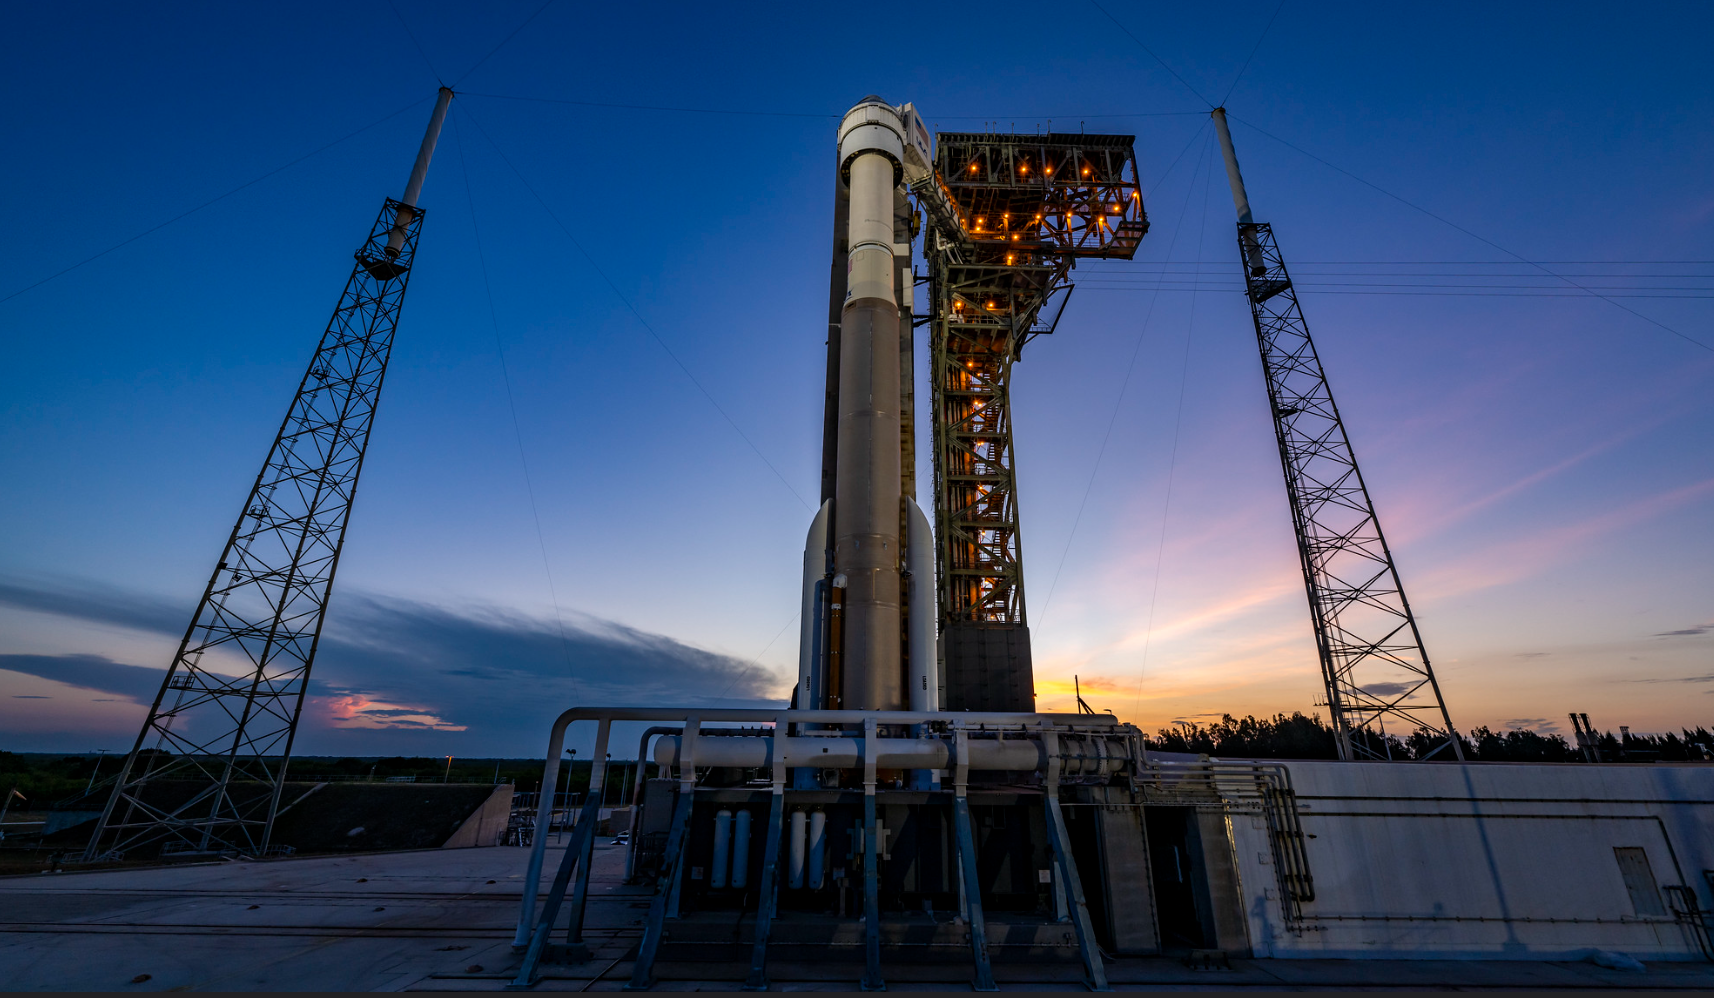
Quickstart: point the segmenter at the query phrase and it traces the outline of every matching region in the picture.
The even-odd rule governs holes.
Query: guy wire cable
[[[541,196],[475,117],[466,111],[467,115],[496,152],[593,269],[637,321],[738,434],[757,456],[806,509],[813,512],[814,508],[798,492],[677,355],[606,272]]]
[[[1180,441],[1183,403],[1187,391],[1188,369],[1199,293],[1193,293],[1187,325],[1169,463],[1151,591],[1151,595],[1145,628],[1145,639],[1139,663],[1138,691],[1133,706],[1133,716],[1138,711],[1147,675],[1146,670],[1148,658],[1152,645],[1152,634],[1156,611],[1173,486],[1176,473],[1176,458]],[[1214,181],[1212,167],[1205,181],[1203,217],[1198,239],[1197,260],[1201,262],[1208,225],[1208,205]]]
[[[519,457],[556,623],[568,671],[567,677],[576,687],[577,678],[555,585],[526,454],[505,352],[498,324],[497,313],[476,214],[468,167],[456,113],[453,117],[453,133],[464,179],[474,239],[507,401]]]
[[[1157,295],[1152,297],[1133,344],[1133,351],[1081,501],[1071,527],[1054,576],[1037,617],[1037,625],[1044,621],[1083,515],[1135,368],[1135,364],[1158,301]],[[1170,260],[1180,234],[1197,179],[1203,167],[1203,158],[1200,154],[1187,187],[1186,196],[1179,218],[1169,242],[1166,257]],[[1147,196],[1152,197],[1193,144],[1205,137],[1205,132],[1198,130],[1175,158]],[[1165,280],[1157,281],[1156,288]]]

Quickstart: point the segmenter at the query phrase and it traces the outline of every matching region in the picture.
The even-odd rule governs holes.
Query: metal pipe
[[[826,813],[820,810],[810,813],[808,821],[808,861],[806,874],[808,887],[812,890],[820,890],[824,883],[826,848]]]
[[[401,250],[409,226],[417,214],[417,205],[426,176],[453,94],[452,89],[442,86],[439,91],[431,118],[408,181],[385,250],[388,257],[396,257]]]
[[[787,884],[790,889],[801,889],[804,883],[807,831],[807,817],[801,809],[792,812],[790,819],[790,842],[788,856],[788,875]]]
[[[880,726],[956,720],[973,732],[983,730],[1023,730],[1047,724],[1069,730],[1119,729],[1127,727],[1110,714],[1046,713],[987,711],[962,711],[955,714],[889,710],[787,710],[756,708],[706,708],[572,707],[560,714],[554,725],[563,744],[563,727],[580,720],[681,722],[693,717],[712,722],[754,723],[771,725],[777,722],[860,726],[865,718],[873,717]]]
[[[454,94],[451,89],[443,86],[439,90],[435,107],[431,115],[430,122],[421,145],[401,201],[407,206],[416,207],[450,102]]]
[[[814,735],[784,738],[785,766],[846,769],[866,768],[865,738]],[[969,741],[969,767],[985,771],[1045,771],[1050,760],[1039,738],[973,739]],[[899,769],[947,769],[954,763],[953,747],[947,739],[927,738],[873,738],[876,768]],[[1068,734],[1059,735],[1062,746],[1069,750],[1058,761],[1058,771],[1071,775],[1105,776],[1128,769],[1129,757],[1123,746],[1107,745],[1112,736],[1084,738]],[[773,765],[774,737],[708,739],[699,744],[697,758],[698,765],[738,768],[765,768]],[[654,758],[658,765],[676,765],[679,752],[678,738],[664,736],[655,743]]]
[[[1226,170],[1239,223],[1250,224],[1254,221],[1229,130],[1225,108],[1214,108],[1211,113],[1215,126],[1225,162]]]
[[[546,834],[551,821],[553,801],[558,782],[559,757],[567,728],[574,719],[575,710],[563,713],[552,725],[539,796],[537,820],[521,898],[520,916],[513,942],[514,948],[522,948],[529,945],[533,928],[546,844]]]
[[[1239,225],[1240,240],[1248,269],[1252,276],[1261,276],[1267,271],[1266,263],[1254,231],[1254,220],[1232,141],[1224,108],[1216,108],[1211,112],[1221,147]]]
[[[642,802],[644,798],[644,777],[650,739],[656,735],[670,733],[677,734],[683,729],[679,726],[653,726],[643,731],[635,759],[635,775],[630,810],[630,833],[628,837],[625,874],[628,881],[635,876],[635,863]]]

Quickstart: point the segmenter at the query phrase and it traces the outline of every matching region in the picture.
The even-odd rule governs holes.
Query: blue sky
[[[1230,204],[1209,140],[1208,102],[1226,99],[1257,218],[1274,223],[1458,724],[1552,726],[1570,710],[1645,731],[1714,720],[1714,351],[1714,311],[1713,85],[1702,49],[1714,20],[1705,5],[1403,8],[1288,2],[1232,87],[1277,3],[1104,5],[1136,41],[1093,5],[920,5],[879,39],[852,39],[843,12],[806,5],[550,5],[467,77],[539,4],[398,4],[345,4],[13,7],[0,38],[9,154],[0,161],[0,298],[262,176],[261,181],[0,304],[0,517],[0,748],[67,751],[127,746],[184,625],[381,199],[400,192],[438,81],[458,82],[459,97],[424,193],[425,231],[343,561],[300,751],[477,755],[532,752],[554,711],[575,702],[759,701],[782,694],[795,661],[796,567],[818,475],[822,345],[835,116],[868,92],[915,104],[942,130],[1076,128],[1134,133],[1154,226],[1134,261],[1087,264],[1058,333],[1031,346],[1015,384],[1026,572],[1042,705],[1064,706],[1075,673],[1094,702],[1151,727],[1210,715],[1315,709],[1316,666],[1252,332],[1236,283]],[[1619,296],[1610,303],[1554,284],[1492,244]]]

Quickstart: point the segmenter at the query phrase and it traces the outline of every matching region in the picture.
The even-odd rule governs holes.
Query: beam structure
[[[1271,226],[1254,220],[1223,109],[1213,111],[1237,214],[1238,249],[1263,367],[1332,724],[1342,759],[1388,759],[1387,722],[1391,719],[1395,736],[1428,736],[1419,759],[1443,754],[1463,761],[1462,750],[1416,622]]]
[[[266,853],[379,398],[421,230],[424,212],[416,205],[453,91],[442,87],[402,200],[387,199],[356,257],[350,276],[122,769],[87,849],[86,857],[213,853]]]
[[[911,186],[929,221],[925,249],[929,274],[930,370],[939,621],[946,710],[1033,711],[1033,680],[1024,589],[1011,401],[1011,372],[1029,339],[1052,332],[1071,292],[1069,274],[1078,258],[1131,258],[1148,227],[1140,192],[1131,135],[943,133],[936,136],[934,172]]]

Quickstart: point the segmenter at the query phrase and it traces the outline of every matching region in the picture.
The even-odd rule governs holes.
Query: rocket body
[[[911,571],[932,550],[925,530],[912,529],[911,513],[922,515],[903,493],[905,448],[901,436],[912,424],[905,414],[910,339],[908,278],[909,234],[899,236],[905,174],[909,107],[899,110],[872,96],[851,109],[840,124],[836,229],[846,237],[835,249],[835,262],[845,259],[844,275],[835,274],[833,292],[844,291],[829,344],[829,433],[823,467],[833,469],[833,481],[805,546],[804,605],[809,614],[801,635],[799,706],[854,710],[903,710],[922,698],[911,691],[934,674],[921,628],[934,626],[932,572]],[[914,538],[922,548],[914,562],[908,560],[907,545]]]
[[[838,443],[832,540],[835,570],[847,578],[842,611],[842,706],[846,709],[893,710],[905,707],[901,679],[902,626],[899,335],[899,307],[894,286],[894,192],[903,153],[903,125],[892,106],[865,101],[848,113],[841,127],[840,158],[850,195],[847,291],[841,318],[838,409]]]

